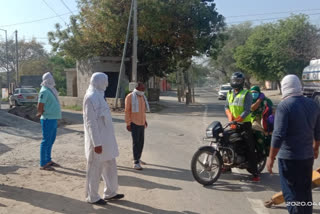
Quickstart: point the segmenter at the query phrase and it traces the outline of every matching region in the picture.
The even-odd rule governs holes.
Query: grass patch
[[[8,102],[10,100],[7,98],[2,98],[2,102]]]
[[[77,111],[82,111],[82,106],[76,105],[72,105],[74,106],[64,106],[61,108],[65,109]]]

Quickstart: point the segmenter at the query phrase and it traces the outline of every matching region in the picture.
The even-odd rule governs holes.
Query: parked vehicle
[[[38,101],[38,93],[36,89],[34,88],[17,88],[13,91],[15,92],[9,97],[9,104],[11,109],[14,106],[18,106],[26,104],[36,104]]]
[[[197,182],[203,185],[210,185],[217,181],[223,168],[234,168],[247,169],[250,173],[248,161],[245,156],[247,147],[244,138],[243,123],[231,122],[223,127],[219,121],[215,121],[210,124],[206,130],[206,136],[205,140],[210,142],[209,146],[200,147],[194,155],[191,162],[191,168],[193,176]],[[256,145],[256,152],[258,160],[258,173],[262,172],[266,164],[266,159],[269,153],[270,141],[270,136],[265,136],[264,142],[258,142]],[[237,124],[237,129],[235,130],[227,128],[232,124]]]
[[[313,59],[315,60],[311,60],[309,66],[308,66],[305,68],[304,68],[302,76],[303,90],[303,94],[308,97],[313,98],[319,105],[320,103],[320,59]]]
[[[221,85],[218,92],[218,99],[221,100],[226,100],[227,94],[231,89],[232,91],[232,86],[231,88],[230,84],[223,84],[225,85]]]

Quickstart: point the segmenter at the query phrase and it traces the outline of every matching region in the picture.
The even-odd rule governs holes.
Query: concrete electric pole
[[[9,69],[9,65],[8,50],[8,45],[7,34],[7,30],[1,29],[0,30],[5,32],[6,48],[6,62],[7,78],[7,83],[8,93],[10,93],[10,84]]]
[[[116,96],[115,108],[119,107],[118,106],[118,101],[120,90],[121,83],[121,79],[123,75],[124,65],[125,58],[127,46],[128,41],[130,32],[130,27],[132,18],[133,6],[135,0],[132,0],[129,16],[127,28],[127,30],[125,42],[123,50],[121,63],[120,68],[119,74],[117,87]]]
[[[18,69],[19,71],[19,66],[18,61],[19,63],[18,48],[18,32],[16,29],[15,33],[16,47],[16,87],[19,87],[19,73]]]
[[[132,90],[136,87],[137,79],[137,65],[138,59],[137,55],[138,39],[138,34],[137,30],[138,26],[137,22],[138,17],[138,13],[137,9],[138,5],[137,4],[137,0],[133,0],[133,47],[132,66],[132,81],[129,86],[130,91],[134,91]]]

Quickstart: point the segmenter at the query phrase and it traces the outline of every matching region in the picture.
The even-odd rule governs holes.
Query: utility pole
[[[8,45],[7,34],[7,30],[1,29],[0,30],[5,32],[6,48],[6,62],[7,78],[7,82],[8,94],[10,91],[10,83],[9,70],[9,66],[8,51]]]
[[[134,12],[133,17],[133,51],[132,68],[132,82],[137,82],[137,49],[138,43],[137,22],[137,0],[134,0],[133,11]]]
[[[19,62],[18,53],[18,32],[16,29],[15,33],[16,47],[16,87],[19,87],[19,74],[18,69],[19,71],[19,67],[18,60]]]
[[[126,53],[127,45],[129,37],[130,31],[130,27],[132,18],[133,4],[135,0],[132,0],[129,16],[129,20],[128,21],[126,37],[124,46],[123,50],[121,63],[120,68],[118,80],[116,95],[116,99],[115,108],[119,107],[118,106],[118,101],[120,90],[121,79],[123,74],[124,66],[125,57]]]

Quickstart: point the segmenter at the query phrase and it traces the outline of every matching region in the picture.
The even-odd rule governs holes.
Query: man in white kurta
[[[115,158],[119,155],[118,147],[114,132],[110,110],[108,105],[104,98],[104,93],[108,85],[108,77],[106,74],[97,72],[93,74],[91,78],[89,87],[84,98],[83,107],[84,128],[85,138],[85,152],[87,160],[86,201],[95,204],[104,205],[106,204],[105,200],[121,199],[125,196],[122,194],[117,194],[118,186],[118,179],[116,162]],[[101,199],[98,193],[99,186],[101,175],[105,185],[103,199]]]

